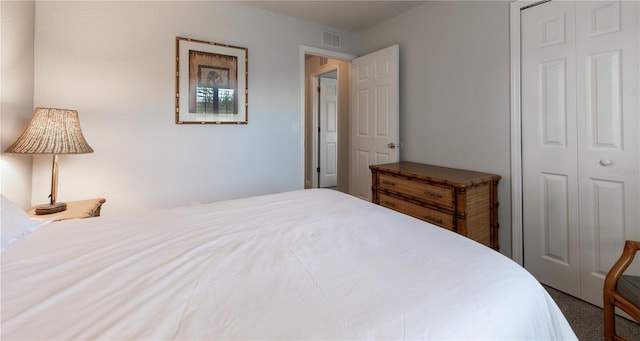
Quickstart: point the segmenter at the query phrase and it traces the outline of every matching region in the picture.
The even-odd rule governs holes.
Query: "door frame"
[[[299,149],[300,147],[298,169],[298,185],[300,189],[305,188],[305,129],[306,125],[305,118],[305,92],[306,88],[305,71],[305,55],[308,54],[340,60],[347,61],[351,61],[358,56],[345,53],[308,46],[300,45],[299,52],[299,68],[300,81],[299,85],[300,93],[300,123],[292,122],[292,133],[295,128],[300,132]]]
[[[522,154],[521,131],[522,127],[521,118],[521,26],[521,11],[527,8],[550,1],[552,0],[525,1],[519,0],[510,4],[510,92],[511,106],[510,110],[511,114],[510,127],[511,139],[510,143],[511,155],[511,214],[512,260],[524,267],[523,228],[523,209]]]

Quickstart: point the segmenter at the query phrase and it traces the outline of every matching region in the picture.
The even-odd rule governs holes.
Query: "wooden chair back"
[[[627,240],[622,255],[609,271],[605,279],[603,292],[604,336],[606,341],[622,340],[626,340],[616,334],[615,325],[615,307],[617,307],[640,323],[640,308],[616,292],[616,287],[619,279],[632,262],[638,250],[640,250],[640,242]]]

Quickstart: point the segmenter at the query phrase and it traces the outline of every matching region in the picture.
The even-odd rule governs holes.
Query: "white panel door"
[[[580,296],[579,225],[578,196],[575,74],[575,41],[573,28],[575,24],[572,2],[559,1],[536,6],[525,10],[522,15],[522,46],[522,124],[523,196],[523,221],[524,259],[525,267],[541,282],[575,296]]]
[[[352,60],[352,92],[351,141],[350,158],[351,162],[350,173],[350,194],[371,201],[371,173],[368,165],[395,162],[399,161],[399,151],[397,147],[399,143],[399,46],[395,45]]]
[[[325,78],[320,78],[320,112],[319,117],[320,121],[319,130],[319,144],[320,148],[319,155],[320,162],[319,183],[319,187],[330,187],[337,186],[337,164],[338,160],[337,155],[338,118],[337,97],[337,79]]]
[[[640,29],[638,23],[640,8],[636,1],[590,1],[578,2],[552,1],[522,11],[522,108],[523,216],[524,264],[540,281],[597,305],[602,305],[602,288],[604,275],[620,255],[625,239],[640,239],[640,213],[639,100],[639,55]],[[640,272],[637,262],[630,270]]]
[[[607,272],[621,254],[625,239],[640,240],[640,119],[640,48],[640,1],[577,1],[576,7],[576,38],[577,72],[578,151],[581,257],[582,291],[581,298],[601,305],[603,281]],[[630,271],[640,274],[640,262],[635,262]]]

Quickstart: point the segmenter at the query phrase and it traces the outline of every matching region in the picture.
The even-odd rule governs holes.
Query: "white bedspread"
[[[153,340],[286,339],[371,339],[576,340],[574,333],[552,299],[530,274],[501,254],[446,230],[335,191],[305,190],[120,217],[107,217],[52,223],[11,247],[2,256],[2,339],[60,340],[65,339]]]

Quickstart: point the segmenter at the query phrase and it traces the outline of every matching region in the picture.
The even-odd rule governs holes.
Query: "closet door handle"
[[[611,166],[614,163],[610,160],[608,159],[604,159],[599,161],[600,165],[604,166],[605,167]]]

